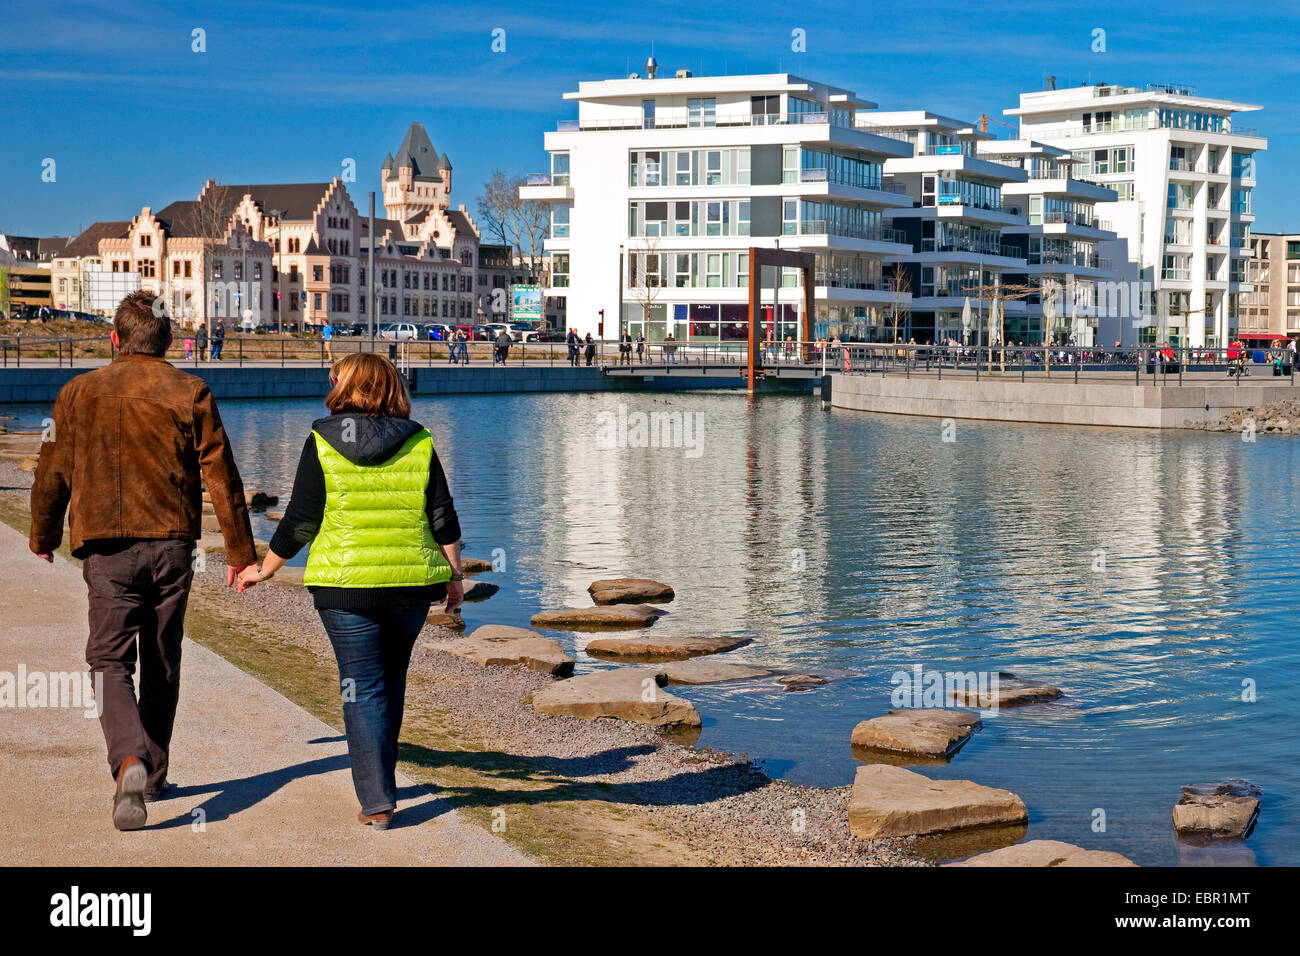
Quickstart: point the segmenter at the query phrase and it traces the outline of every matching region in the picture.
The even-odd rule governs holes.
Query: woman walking
[[[306,544],[311,544],[304,579],[334,649],[339,668],[347,742],[354,786],[361,806],[358,822],[386,830],[396,808],[395,771],[398,739],[403,718],[406,675],[412,650],[432,603],[445,599],[448,613],[463,603],[459,524],[447,481],[428,430],[410,419],[411,403],[401,374],[385,356],[359,352],[340,359],[331,369],[332,390],[325,400],[331,415],[314,422],[300,457],[291,498],[261,566],[246,568],[239,578],[240,591],[272,576]]]

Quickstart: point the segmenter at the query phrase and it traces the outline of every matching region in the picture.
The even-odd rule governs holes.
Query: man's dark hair
[[[114,315],[114,329],[118,338],[119,352],[163,356],[170,341],[170,323],[164,309],[155,309],[156,294],[141,290],[127,295],[119,304]]]

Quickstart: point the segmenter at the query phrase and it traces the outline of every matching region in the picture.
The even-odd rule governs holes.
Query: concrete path
[[[113,829],[109,814],[112,789],[99,722],[77,708],[0,708],[0,865],[526,865],[532,862],[492,833],[466,821],[428,791],[399,775],[399,812],[390,831],[377,832],[355,823],[356,804],[342,735],[263,684],[199,645],[185,642],[182,691],[172,750],[173,797],[148,805],[149,827],[124,834]],[[0,566],[5,569],[4,610],[0,625],[0,672],[56,672],[85,673],[87,599],[79,567],[56,555],[53,567],[31,555],[22,536],[0,524]]]

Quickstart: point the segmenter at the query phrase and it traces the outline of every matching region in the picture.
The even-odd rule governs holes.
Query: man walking
[[[220,361],[224,343],[225,334],[226,334],[223,320],[218,318],[212,332],[211,343],[211,356],[214,361]]]
[[[200,321],[197,328],[195,335],[196,354],[199,361],[205,361],[208,344],[208,333],[205,324]]]
[[[64,513],[68,512],[72,555],[81,559],[89,594],[89,638],[85,655],[96,684],[110,770],[116,782],[111,819],[118,830],[134,830],[146,825],[145,800],[161,796],[168,787],[169,748],[179,691],[183,622],[194,570],[191,556],[200,533],[202,476],[225,541],[228,587],[256,558],[243,486],[213,397],[204,381],[170,366],[163,358],[172,340],[167,316],[153,310],[154,296],[144,290],[127,296],[117,307],[111,339],[118,355],[109,365],[73,378],[60,392],[54,405],[52,439],[42,446],[31,492],[30,550],[49,563],[62,540]],[[138,703],[132,678],[139,658],[140,688]]]
[[[508,352],[513,340],[505,329],[501,329],[495,341],[495,346],[494,365],[499,363],[504,366],[506,363]]]

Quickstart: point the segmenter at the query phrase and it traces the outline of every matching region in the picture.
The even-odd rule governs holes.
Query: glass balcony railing
[[[799,234],[816,236],[825,235],[864,240],[905,244],[907,241],[905,231],[881,226],[857,226],[819,219],[803,219],[799,225]]]

